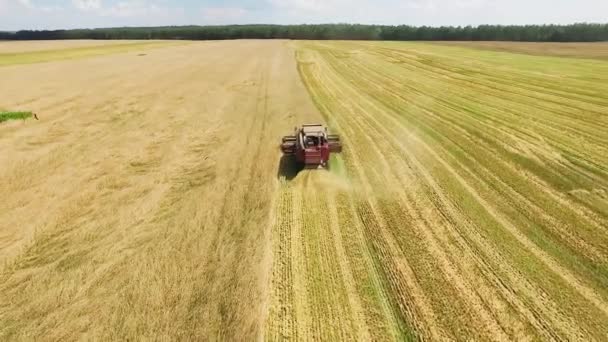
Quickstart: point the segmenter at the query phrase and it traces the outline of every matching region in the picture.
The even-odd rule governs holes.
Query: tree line
[[[585,42],[608,41],[608,24],[595,24],[582,23],[570,25],[545,25],[505,26],[499,25],[461,26],[455,27],[451,26],[435,27],[425,26],[417,27],[405,25],[396,26],[376,25],[342,24],[298,25],[249,25],[138,27],[61,30],[25,30],[14,32],[0,32],[0,40],[33,40],[66,39],[170,39],[197,40],[254,39],[351,40],[405,40],[409,41],[422,40],[469,41],[519,41],[542,42]]]

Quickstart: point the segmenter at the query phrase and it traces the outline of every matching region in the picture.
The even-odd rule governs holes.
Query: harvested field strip
[[[521,42],[500,42],[488,41],[486,42],[438,42],[432,44],[437,44],[460,47],[480,49],[494,51],[510,52],[534,55],[539,56],[555,56],[577,58],[586,58],[593,59],[608,60],[608,43],[604,42],[580,43],[543,43]]]
[[[299,42],[297,57],[302,78],[329,125],[341,134],[345,145],[343,161],[345,175],[316,173],[299,175],[286,189],[304,199],[300,210],[325,212],[330,218],[315,221],[317,235],[312,235],[313,228],[304,222],[304,259],[346,257],[347,263],[321,265],[309,264],[299,286],[323,286],[335,290],[336,308],[322,308],[332,334],[365,323],[356,333],[375,339],[417,337],[425,339],[535,339],[602,340],[608,336],[608,236],[608,126],[608,64],[603,62],[508,54],[414,43]],[[286,295],[312,303],[322,303],[324,293],[295,291]],[[370,278],[375,290],[362,292],[347,282]],[[314,335],[314,330],[295,324],[297,338],[347,335]],[[348,306],[342,322],[331,324],[332,311]],[[350,231],[340,239],[317,240],[330,232]],[[336,221],[333,217],[332,202],[338,206]],[[334,281],[340,274],[342,283]]]
[[[377,272],[383,261],[372,249],[379,247],[366,244],[370,241],[367,229],[375,229],[376,225],[370,213],[361,218],[357,216],[355,208],[364,199],[355,199],[335,175],[324,172],[306,172],[290,183],[283,183],[274,231],[275,237],[273,279],[273,300],[267,326],[267,339],[276,340],[285,338],[335,340],[403,339],[412,333],[400,317],[394,302],[390,302],[385,275]],[[330,191],[318,193],[319,188],[329,187]]]

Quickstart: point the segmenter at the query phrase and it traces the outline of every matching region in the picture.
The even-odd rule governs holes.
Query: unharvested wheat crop
[[[40,120],[16,120],[0,123],[0,340],[70,340],[81,339],[122,340],[126,339],[251,340],[262,334],[270,261],[270,214],[276,190],[276,169],[280,155],[277,146],[278,136],[292,128],[291,122],[319,120],[299,77],[293,51],[283,41],[242,41],[217,43],[207,42],[147,46],[130,43],[128,51],[102,49],[104,56],[82,55],[73,59],[82,47],[53,54],[61,58],[34,64],[17,63],[0,67],[0,108],[26,108],[37,113]],[[57,49],[66,48],[61,41]]]

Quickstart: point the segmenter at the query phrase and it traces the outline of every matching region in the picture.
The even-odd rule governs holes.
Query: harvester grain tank
[[[328,128],[320,124],[306,124],[294,129],[294,135],[286,136],[282,138],[281,150],[286,155],[295,155],[295,161],[303,167],[308,169],[325,168],[329,167],[330,153],[341,153],[342,147],[339,135],[328,134]]]

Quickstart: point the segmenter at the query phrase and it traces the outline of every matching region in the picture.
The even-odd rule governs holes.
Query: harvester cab
[[[303,167],[311,169],[322,168],[329,168],[330,153],[340,153],[343,149],[338,135],[328,134],[327,127],[320,124],[306,124],[294,129],[294,135],[284,136],[282,140],[281,150],[286,155],[295,155],[295,161]]]

